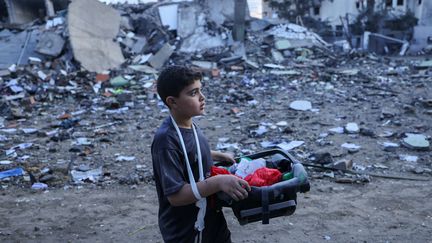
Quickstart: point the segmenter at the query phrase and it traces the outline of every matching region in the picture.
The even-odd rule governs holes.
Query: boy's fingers
[[[236,201],[244,199],[247,197],[247,192],[245,196],[244,191],[246,190],[242,189],[240,190],[238,190],[234,191],[235,196],[239,199]]]
[[[252,190],[251,189],[250,186],[247,181],[243,180],[242,180],[240,181],[239,182],[240,186],[248,191]]]
[[[237,196],[235,192],[233,192],[231,196],[235,201],[239,201],[240,200],[238,196]]]

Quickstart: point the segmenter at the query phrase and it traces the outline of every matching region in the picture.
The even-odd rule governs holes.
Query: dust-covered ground
[[[230,151],[238,155],[264,150],[262,142],[278,143],[304,140],[303,144],[290,152],[303,162],[314,163],[310,155],[329,153],[334,161],[340,160],[353,161],[354,169],[362,175],[307,167],[311,184],[310,192],[298,195],[298,208],[292,216],[271,219],[268,226],[258,222],[240,226],[230,209],[226,209],[226,216],[235,242],[431,242],[432,228],[432,206],[431,157],[430,150],[417,150],[403,146],[401,141],[407,133],[422,134],[430,142],[432,118],[431,102],[432,81],[429,72],[415,70],[408,61],[361,57],[343,61],[340,66],[316,60],[306,65],[298,65],[294,68],[301,73],[289,77],[265,74],[260,71],[223,74],[223,78],[205,78],[204,92],[207,96],[207,115],[196,119],[212,147]],[[157,199],[152,175],[150,145],[155,129],[168,114],[149,90],[144,92],[139,83],[124,89],[131,91],[128,96],[106,97],[94,94],[82,79],[79,92],[65,93],[55,96],[54,100],[36,104],[31,110],[26,110],[20,119],[8,119],[4,121],[5,128],[17,128],[16,133],[8,132],[1,143],[2,149],[16,148],[16,157],[3,156],[0,160],[12,162],[1,164],[1,171],[20,166],[26,171],[26,175],[1,181],[0,242],[161,242],[157,221]],[[103,172],[97,180],[77,183],[70,172],[85,167],[92,169],[101,167]],[[330,133],[329,129],[344,126],[352,121],[361,128],[357,133]],[[312,110],[299,111],[288,108],[293,100],[306,100],[312,102]],[[30,190],[33,179],[28,177],[31,173],[37,181],[44,181],[48,186],[47,191]],[[427,179],[419,180],[387,179],[366,175],[371,173]],[[57,118],[65,113],[79,119],[78,123],[73,122],[67,126]],[[351,143],[361,147],[357,151],[348,151],[340,146],[345,143]],[[21,133],[20,128],[37,127],[38,133]],[[399,145],[385,150],[384,142]],[[30,147],[14,147],[22,143],[31,143]],[[266,133],[257,132],[260,126],[265,127]],[[417,159],[404,160],[408,155]],[[122,155],[133,159],[119,159]],[[122,110],[112,107],[129,107]]]
[[[271,219],[269,225],[264,225],[258,222],[240,226],[232,212],[227,208],[226,216],[234,242],[431,242],[432,226],[431,182],[411,182],[379,179],[365,185],[340,185],[325,181],[313,181],[311,191],[304,195],[299,195],[297,211],[291,216]],[[162,242],[157,223],[157,201],[154,185],[142,185],[135,189],[124,186],[119,186],[94,189],[89,188],[64,190],[60,189],[52,190],[42,193],[33,193],[29,190],[12,190],[2,193],[1,222],[1,242],[150,242]]]

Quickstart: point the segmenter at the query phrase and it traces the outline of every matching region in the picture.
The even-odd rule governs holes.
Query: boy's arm
[[[202,197],[206,197],[218,192],[223,191],[233,198],[236,201],[244,199],[248,196],[248,191],[251,191],[249,184],[244,180],[240,178],[233,175],[217,175],[208,178],[203,181],[197,183],[197,185],[199,192]],[[168,200],[172,206],[182,206],[186,205],[191,204],[197,201],[192,191],[190,184],[185,184],[178,192],[172,195],[168,196]]]
[[[213,161],[229,162],[234,163],[235,163],[234,157],[233,155],[229,153],[225,153],[218,151],[211,150],[211,156]]]

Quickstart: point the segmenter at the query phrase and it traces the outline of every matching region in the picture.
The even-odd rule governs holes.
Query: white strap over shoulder
[[[187,152],[184,141],[179,128],[176,122],[172,116],[171,117],[172,122],[177,132],[183,151],[189,178],[192,191],[195,197],[198,201],[194,204],[199,208],[199,210],[195,224],[196,229],[201,232],[204,228],[204,219],[206,211],[207,202],[205,197],[204,199],[200,194],[196,184],[187,154]],[[196,130],[194,124],[192,124],[192,128],[197,148],[198,163],[199,171],[199,181],[203,181],[204,177],[202,159],[200,146],[199,141]]]

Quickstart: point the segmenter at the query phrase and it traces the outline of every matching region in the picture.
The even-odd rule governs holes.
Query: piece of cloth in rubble
[[[281,181],[282,174],[279,170],[264,167],[258,169],[252,174],[245,177],[245,180],[248,182],[250,186],[262,187],[263,186],[269,186]]]
[[[197,233],[194,227],[198,210],[194,203],[184,206],[175,207],[170,204],[167,197],[178,192],[189,180],[182,148],[176,131],[170,119],[172,118],[166,118],[156,133],[152,145],[152,157],[154,174],[159,202],[159,209],[158,218],[160,231],[165,242],[193,242]],[[231,242],[230,235],[224,216],[221,210],[208,207],[206,212],[205,221],[205,227],[202,234],[203,242]],[[195,141],[192,129],[179,128],[186,146],[189,161],[196,181],[199,176]],[[210,176],[210,169],[213,164],[211,157],[210,147],[206,139],[198,127],[197,132],[201,149],[204,173],[205,177]]]

